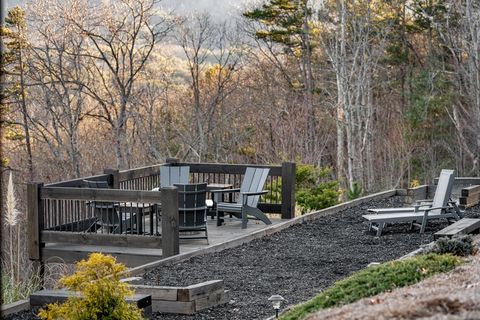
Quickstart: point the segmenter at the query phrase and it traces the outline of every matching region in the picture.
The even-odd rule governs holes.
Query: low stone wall
[[[225,290],[223,280],[213,280],[185,287],[170,287],[160,286],[132,285],[133,289],[138,293],[150,295],[152,299],[152,312],[170,313],[187,314],[194,314],[199,311],[211,307],[228,302],[228,292]]]

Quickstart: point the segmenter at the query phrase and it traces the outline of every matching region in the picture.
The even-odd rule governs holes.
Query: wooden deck
[[[116,257],[118,261],[123,263],[130,267],[134,267],[158,260],[162,259],[162,249],[129,247],[82,245],[48,243],[42,250],[42,254],[45,262],[50,263],[60,262],[69,263],[73,263],[87,257],[90,252],[100,252],[112,255]],[[196,240],[184,240],[180,239],[180,253],[187,253],[224,243],[240,237],[246,236],[270,226],[262,222],[256,221],[249,221],[247,229],[241,229],[241,221],[228,220],[222,226],[216,227],[216,220],[208,219],[208,233],[209,243],[202,239]],[[285,220],[277,219],[271,219],[273,226]]]

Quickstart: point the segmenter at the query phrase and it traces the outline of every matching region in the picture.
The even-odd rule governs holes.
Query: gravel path
[[[157,268],[144,276],[146,283],[153,284],[160,278],[160,285],[187,285],[215,279],[223,279],[226,287],[230,292],[230,303],[201,312],[193,316],[184,316],[168,314],[156,314],[156,319],[264,319],[272,314],[272,306],[267,300],[272,294],[281,294],[291,305],[307,300],[322,290],[355,271],[365,267],[372,262],[381,262],[397,258],[416,249],[423,244],[432,241],[431,233],[447,225],[445,221],[430,223],[426,234],[419,234],[418,230],[410,231],[407,224],[399,224],[387,227],[383,235],[379,238],[368,232],[367,224],[361,216],[369,208],[399,205],[397,197],[385,200],[372,202],[331,215],[314,222],[294,226],[269,237],[257,240],[236,248],[191,259],[179,264]]]
[[[145,274],[144,281],[148,284],[175,286],[184,286],[216,279],[223,279],[230,296],[229,303],[206,310],[192,316],[156,313],[153,319],[264,319],[272,315],[272,306],[267,300],[272,294],[280,294],[286,299],[289,306],[309,299],[338,280],[343,278],[373,262],[382,262],[400,257],[432,241],[432,233],[446,226],[447,222],[437,221],[430,222],[425,234],[419,234],[418,230],[409,231],[409,224],[397,224],[388,226],[379,239],[371,232],[367,232],[368,226],[361,216],[368,208],[397,206],[401,205],[397,196],[387,199],[369,202],[360,206],[344,210],[316,221],[294,226],[268,237],[252,241],[239,247],[198,257],[173,265],[160,267]],[[28,311],[12,319],[34,319]],[[479,215],[477,210],[470,210],[470,216]]]

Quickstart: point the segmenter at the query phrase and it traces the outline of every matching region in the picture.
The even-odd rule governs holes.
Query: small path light
[[[275,311],[276,316],[274,317],[278,318],[278,315],[279,311],[282,301],[286,300],[281,296],[279,295],[272,295],[268,300],[272,302],[273,306],[273,307]]]

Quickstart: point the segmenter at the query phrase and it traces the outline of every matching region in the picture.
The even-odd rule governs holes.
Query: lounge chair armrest
[[[415,204],[420,205],[424,203],[433,203],[433,200],[431,199],[425,199],[421,200],[415,200]]]
[[[215,190],[209,191],[212,193],[216,194],[229,193],[236,192],[240,192],[240,188],[237,188],[233,189],[227,189]]]
[[[438,207],[433,207],[425,209],[418,210],[421,212],[422,211],[427,212],[433,210],[443,209],[447,209],[451,207],[448,206],[442,206]]]
[[[269,193],[269,191],[267,190],[261,190],[263,191],[255,192],[241,192],[241,195],[244,195],[248,197],[248,196],[252,196],[261,195]]]
[[[241,192],[240,194],[242,197],[242,201],[243,205],[245,205],[249,196],[256,196],[266,194],[270,191],[264,190],[257,192]]]

